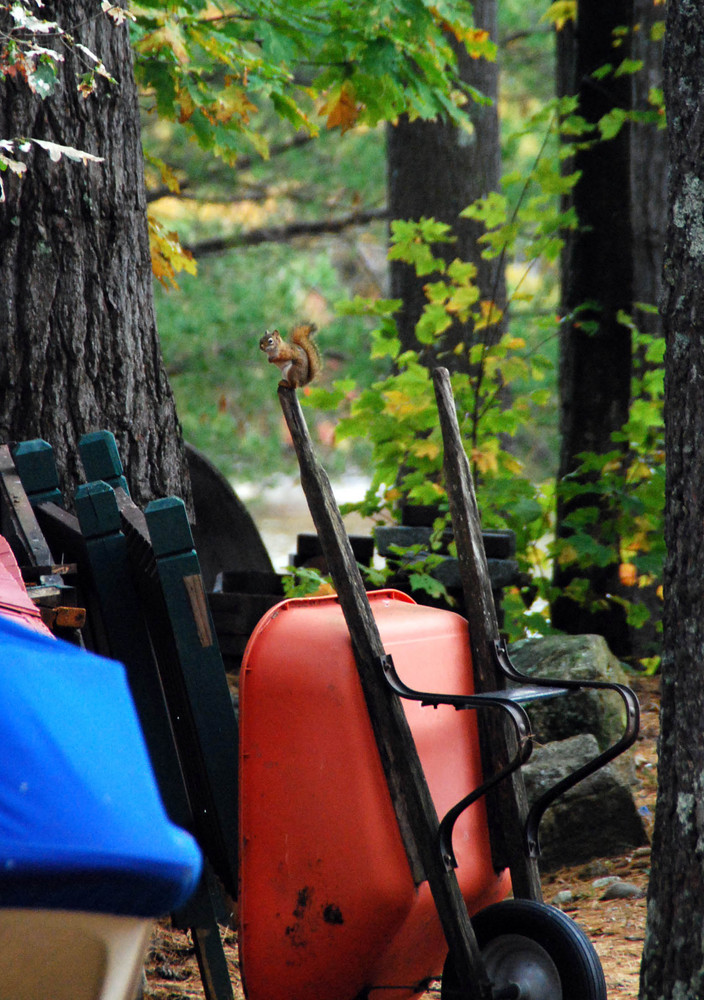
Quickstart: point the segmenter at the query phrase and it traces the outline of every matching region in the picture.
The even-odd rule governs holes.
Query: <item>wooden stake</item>
[[[494,641],[499,638],[499,629],[481,532],[480,519],[468,460],[462,443],[448,369],[440,368],[432,372],[444,447],[445,480],[465,601],[465,614],[468,620],[476,692],[499,691],[505,684],[495,666]],[[487,794],[487,809],[494,862],[497,868],[510,867],[514,896],[542,901],[542,893],[537,861],[526,856],[523,839],[528,806],[522,773],[519,769]],[[515,736],[499,713],[488,710],[478,713],[484,774],[489,776],[515,755]]]

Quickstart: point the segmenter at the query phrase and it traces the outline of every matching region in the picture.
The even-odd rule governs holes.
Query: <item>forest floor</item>
[[[645,897],[604,900],[605,887],[593,884],[604,877],[614,876],[645,891],[647,887],[650,863],[650,849],[646,847],[618,857],[608,858],[548,873],[543,878],[544,901],[552,902],[558,894],[571,894],[571,900],[559,904],[586,932],[596,948],[604,969],[609,1000],[635,1000],[638,995],[640,962],[645,930],[646,902]],[[156,926],[146,969],[145,1000],[202,1000],[204,994],[190,940],[186,935],[172,930],[167,919]],[[635,795],[638,806],[647,808],[649,818],[654,815],[657,778],[657,738],[659,727],[659,687],[657,678],[638,677],[632,683],[641,703],[641,725],[638,739],[632,751],[638,780]],[[235,1000],[244,999],[239,972],[236,931],[222,928],[224,947],[231,973]],[[437,1000],[440,989],[430,989],[426,995],[427,1000]]]

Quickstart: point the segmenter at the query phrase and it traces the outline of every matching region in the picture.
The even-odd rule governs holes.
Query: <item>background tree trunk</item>
[[[662,331],[662,321],[657,313],[639,311],[637,303],[658,306],[661,297],[663,252],[667,221],[667,131],[650,125],[635,124],[631,131],[630,170],[631,184],[631,216],[633,259],[633,313],[637,327],[644,332],[659,335]],[[648,96],[651,88],[661,89],[663,85],[663,41],[654,41],[649,37],[653,24],[664,19],[664,7],[655,5],[654,0],[634,0],[634,23],[640,27],[632,36],[632,58],[643,61],[643,68],[633,76],[633,108],[642,111],[649,109]]]
[[[502,309],[506,303],[503,270],[498,260],[487,261],[481,258],[477,240],[484,229],[480,223],[459,217],[459,213],[477,198],[500,186],[501,155],[497,106],[498,86],[498,63],[471,59],[463,49],[457,48],[461,78],[492,100],[491,104],[469,106],[474,131],[471,135],[446,122],[410,121],[404,117],[387,129],[388,208],[390,218],[414,220],[431,217],[451,225],[456,242],[436,247],[435,252],[449,261],[457,257],[475,263],[478,269],[477,282],[482,298],[492,300]],[[391,296],[402,300],[403,304],[397,320],[402,350],[419,348],[414,329],[427,300],[422,289],[427,280],[416,276],[412,266],[393,260],[390,266]],[[459,362],[455,354],[443,355],[460,342],[472,344],[472,324],[454,323],[433,353],[443,352],[441,364],[455,369]],[[492,40],[497,41],[496,0],[478,0],[473,5],[475,25],[488,31]]]
[[[665,530],[668,553],[665,572],[664,649],[661,672],[662,690],[659,772],[645,946],[641,974],[641,1000],[676,996],[682,1000],[694,1000],[704,994],[704,866],[702,856],[704,840],[704,746],[701,737],[704,720],[704,676],[701,665],[704,646],[704,418],[702,376],[704,369],[704,247],[702,217],[704,198],[704,80],[700,69],[704,63],[704,10],[701,5],[669,0],[665,52],[665,89],[669,134],[669,220],[664,267],[663,319],[666,338],[666,380],[665,413],[667,464]]]
[[[633,304],[631,312],[636,326],[641,333],[662,337],[662,319],[658,312],[641,308],[641,304],[657,307],[661,299],[663,256],[667,223],[667,131],[650,124],[634,123],[631,130],[631,193],[630,198],[631,210],[633,266]],[[640,111],[650,110],[649,93],[652,88],[663,90],[663,40],[652,41],[651,30],[656,22],[664,20],[664,7],[649,0],[634,0],[634,23],[639,26],[632,36],[632,57],[642,61],[644,67],[633,76],[633,108]],[[661,579],[645,587],[638,587],[638,602],[648,606],[651,617],[645,626],[629,628],[631,662],[644,658],[661,655],[662,636],[658,629],[662,618]],[[624,588],[624,596],[632,599],[634,591]],[[637,352],[633,354],[644,365],[645,361]]]
[[[617,137],[578,152],[570,168],[583,172],[572,194],[580,225],[567,239],[562,266],[562,313],[565,319],[561,333],[559,371],[561,448],[558,478],[572,474],[580,463],[579,453],[587,451],[603,454],[615,448],[610,435],[628,419],[631,385],[631,333],[616,320],[619,309],[630,311],[633,302],[632,243],[629,204],[630,177],[629,132],[625,127]],[[569,26],[558,33],[558,92],[579,95],[579,112],[593,124],[614,108],[630,108],[631,86],[630,76],[594,78],[591,73],[608,63],[617,63],[628,54],[624,47],[614,51],[614,28],[632,25],[632,0],[617,0],[607,5],[581,0],[576,27]],[[604,635],[614,651],[622,655],[628,651],[628,632],[622,607],[606,598],[618,584],[618,555],[612,520],[605,510],[595,527],[603,543],[614,545],[614,561],[606,566],[583,568],[572,562],[556,565],[555,584],[563,592],[551,607],[554,626],[569,633],[595,632]],[[575,577],[588,577],[594,599],[601,599],[602,606],[596,611],[567,597],[563,591]],[[572,532],[564,520],[577,504],[558,500],[557,539],[569,539]],[[601,506],[598,493],[578,499],[578,506]]]
[[[18,441],[40,435],[53,445],[69,493],[82,477],[77,466],[76,442],[82,433],[102,428],[114,431],[136,502],[172,493],[188,497],[188,480],[178,420],[162,361],[154,316],[139,114],[127,25],[117,26],[90,0],[46,0],[39,16],[55,20],[101,58],[118,83],[114,86],[101,79],[97,93],[85,99],[75,89],[75,51],[65,51],[60,87],[42,102],[22,81],[6,77],[0,85],[0,135],[6,138],[29,136],[79,148],[104,158],[104,163],[84,165],[63,158],[57,163],[35,146],[27,156],[28,170],[23,179],[4,173],[7,198],[0,211],[0,441]]]

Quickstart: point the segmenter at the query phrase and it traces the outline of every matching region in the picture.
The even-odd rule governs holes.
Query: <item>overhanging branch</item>
[[[196,258],[221,254],[236,247],[256,246],[264,243],[287,242],[296,238],[334,234],[356,226],[364,226],[388,217],[387,207],[363,210],[345,214],[336,218],[306,221],[296,221],[280,226],[263,227],[222,237],[218,237],[191,244],[184,244],[184,248]]]

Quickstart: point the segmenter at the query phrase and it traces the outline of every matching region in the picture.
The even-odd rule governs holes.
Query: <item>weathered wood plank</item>
[[[44,537],[40,529],[16,468],[9,447],[1,444],[0,449],[0,529],[12,547],[20,564],[37,565],[51,565],[54,560]]]
[[[361,683],[385,774],[414,877],[419,881],[424,875],[429,884],[460,981],[477,1000],[490,1000],[492,992],[454,870],[445,867],[438,845],[438,818],[401,703],[383,677],[384,650],[359,571],[327,475],[317,460],[295,390],[280,385],[278,390],[281,405],[299,461],[302,485],[349,631]]]
[[[441,368],[434,371],[433,379],[444,446],[445,479],[465,601],[465,614],[469,623],[470,644],[477,692],[501,690],[505,683],[495,667],[494,642],[500,635],[481,530],[481,524],[468,461],[462,442],[448,370]],[[524,848],[523,832],[529,810],[522,773],[520,769],[486,795],[492,848],[496,867],[510,867],[514,893],[518,897],[541,900],[542,896],[537,860],[527,857]],[[484,774],[494,773],[515,754],[515,736],[498,712],[478,713]]]
[[[236,899],[238,888],[238,759],[238,727],[203,583],[184,504],[179,498],[171,497],[150,502],[144,512],[156,563],[157,577],[153,585],[160,587],[163,603],[161,617],[155,603],[149,608],[155,625],[152,636],[159,660],[162,679],[181,753],[181,758],[197,821],[201,827],[213,866],[231,896]],[[157,627],[156,618],[162,617],[162,625]]]

